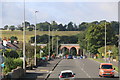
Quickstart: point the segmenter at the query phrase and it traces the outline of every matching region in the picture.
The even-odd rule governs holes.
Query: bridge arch
[[[81,50],[79,44],[61,44],[60,49],[61,51],[65,46],[69,51],[70,52],[72,48],[75,48],[76,50],[76,54],[79,55],[83,55],[82,48]]]
[[[77,49],[75,47],[71,47],[70,50],[70,54],[75,55],[77,54]]]

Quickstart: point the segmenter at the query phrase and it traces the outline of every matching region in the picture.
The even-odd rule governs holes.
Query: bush
[[[102,53],[98,54],[98,58],[102,58],[102,54],[100,54]]]
[[[5,57],[10,58],[18,58],[19,57],[18,53],[14,50],[10,50],[12,51],[6,51],[5,53]]]
[[[119,59],[117,55],[116,58],[117,62]]]
[[[5,74],[11,71],[10,68],[6,67],[5,66],[4,71]]]
[[[11,70],[17,67],[15,65],[14,63],[14,59],[12,58],[5,58],[5,67],[9,68]]]
[[[17,68],[17,66],[18,66],[22,67],[22,63],[23,63],[22,59],[16,58],[18,59],[10,58],[5,58],[5,66],[4,71],[5,73],[9,72],[13,69]]]
[[[17,66],[22,67],[23,63],[22,59],[18,58],[16,59],[14,59],[14,63],[16,66],[17,68]]]

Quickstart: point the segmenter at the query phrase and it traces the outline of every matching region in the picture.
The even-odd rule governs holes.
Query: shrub
[[[14,63],[16,66],[17,68],[17,66],[22,67],[23,63],[22,59],[18,58],[16,59],[14,59]]]
[[[17,66],[18,66],[22,67],[22,63],[23,63],[22,59],[16,58],[18,59],[10,58],[5,58],[5,66],[4,71],[5,73],[9,72],[13,69],[17,68]]]
[[[12,51],[6,51],[5,53],[5,57],[10,58],[18,58],[19,57],[18,53],[14,50],[10,50]]]

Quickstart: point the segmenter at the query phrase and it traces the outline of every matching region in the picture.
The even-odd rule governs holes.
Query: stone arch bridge
[[[79,55],[83,55],[83,50],[81,49],[80,48],[79,44],[61,44],[60,49],[61,52],[63,48],[67,48],[69,51],[70,52],[72,48],[75,48],[77,53],[75,54]]]

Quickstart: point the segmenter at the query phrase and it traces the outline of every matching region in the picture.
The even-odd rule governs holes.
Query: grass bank
[[[9,37],[14,36],[18,37],[18,40],[21,41],[23,40],[23,31],[17,30],[13,31],[7,30],[0,30],[0,31],[2,35],[1,35],[3,39],[4,37],[11,38]],[[76,35],[80,33],[80,31],[54,31],[52,32],[51,30],[50,35],[56,36],[54,35],[65,36],[69,36]],[[30,37],[34,36],[34,31],[26,31],[25,39],[26,38],[25,40],[28,42],[30,39]],[[47,31],[37,31],[37,35],[44,35],[45,34],[49,35],[49,32]]]
[[[101,63],[107,63],[105,61],[96,59],[90,58],[89,59],[97,61]],[[114,66],[113,64],[113,66],[116,70],[118,73],[118,66]]]

